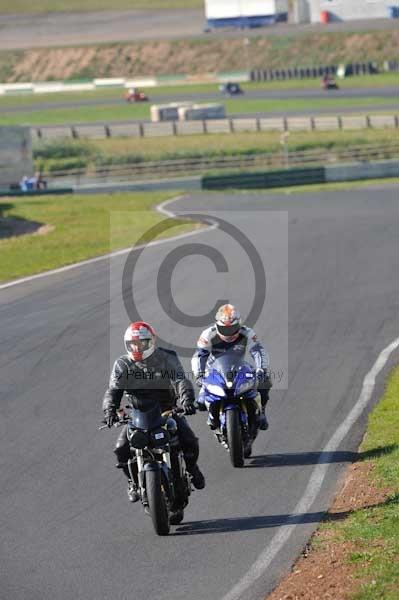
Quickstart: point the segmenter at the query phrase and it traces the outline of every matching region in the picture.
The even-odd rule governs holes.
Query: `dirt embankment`
[[[386,59],[398,59],[399,30],[363,33],[327,33],[315,35],[245,38],[201,40],[162,41],[90,46],[9,51],[0,53],[0,82],[59,80],[104,77],[133,77],[174,74],[193,74],[262,68],[276,68],[374,60],[381,63]]]
[[[349,561],[350,554],[356,549],[350,541],[335,541],[330,530],[321,529],[317,531],[290,572],[279,584],[266,600],[344,600],[355,594],[364,582],[357,575],[355,565]],[[353,463],[348,469],[343,486],[337,495],[330,510],[324,520],[331,521],[344,519],[354,511],[361,509],[366,509],[383,504],[392,493],[391,489],[377,487],[373,480],[374,465],[371,461]]]

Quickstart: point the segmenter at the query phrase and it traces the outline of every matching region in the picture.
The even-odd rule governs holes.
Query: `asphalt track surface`
[[[124,322],[123,316],[114,314],[110,323],[110,304],[121,297],[120,284],[107,260],[1,290],[1,431],[0,440],[2,477],[0,521],[1,549],[1,595],[4,600],[68,600],[73,597],[97,600],[160,598],[177,600],[224,599],[282,528],[292,530],[291,536],[267,569],[242,596],[246,600],[260,600],[269,592],[296,557],[328,507],[345,465],[353,458],[365,426],[364,414],[336,452],[323,454],[323,448],[357,401],[365,376],[382,350],[397,337],[399,329],[398,186],[382,186],[358,191],[309,194],[197,194],[175,203],[172,210],[228,210],[237,224],[251,224],[252,240],[259,251],[269,246],[264,230],[276,211],[288,212],[288,294],[289,389],[273,391],[269,412],[271,429],[259,436],[246,469],[232,470],[226,453],[213,440],[202,413],[190,419],[201,440],[201,464],[207,479],[207,490],[194,493],[184,521],[168,538],[156,538],[140,506],[128,504],[121,475],[113,466],[112,447],[116,432],[97,432],[101,400],[107,380],[109,363],[115,356]],[[209,264],[201,259],[181,263],[176,282],[184,309],[199,315],[210,308]],[[159,258],[183,242],[176,241],[153,248],[137,273],[136,291],[158,329],[163,324],[156,299],[150,292]],[[318,461],[328,463],[328,477],[310,511],[299,515],[293,512]],[[248,303],[246,273],[229,284],[231,294],[244,309]],[[225,250],[219,230],[203,231],[192,240]],[[279,329],[280,323],[269,324],[266,317],[255,325],[260,337],[266,340]],[[279,258],[270,254],[265,269],[271,273]],[[170,331],[179,343],[191,341],[179,339],[179,328]],[[110,355],[110,327],[116,338]],[[381,375],[373,401],[382,387]]]
[[[299,35],[317,32],[351,31],[358,32],[383,29],[388,30],[398,28],[395,19],[380,19],[330,23],[326,25],[316,24],[299,25],[283,23],[258,29],[219,30],[212,33],[205,33],[205,15],[203,10],[182,10],[132,11],[121,11],[65,13],[53,13],[33,15],[0,15],[0,49],[24,49],[36,47],[43,47],[92,44],[108,42],[129,42],[149,40],[196,38],[214,39],[214,37],[238,37],[280,35]]]
[[[328,91],[315,89],[269,90],[247,90],[241,95],[231,97],[218,92],[199,92],[193,93],[188,89],[179,93],[169,94],[151,95],[151,89],[145,90],[151,104],[159,104],[179,101],[202,102],[221,102],[227,99],[236,100],[261,100],[300,99],[319,100],[372,98],[377,97],[399,102],[399,86],[388,86],[380,88],[349,88]],[[8,106],[1,106],[0,98],[0,112],[21,112],[96,106],[113,106],[117,107],[127,103],[123,98],[125,91],[121,90],[120,98],[108,98],[80,100],[67,102],[38,102],[32,105]],[[359,107],[349,107],[354,110]],[[40,100],[36,95],[35,100]],[[245,84],[242,85],[245,91]]]

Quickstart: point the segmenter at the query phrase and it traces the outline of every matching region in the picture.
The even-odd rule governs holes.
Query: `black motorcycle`
[[[159,403],[155,401],[151,403],[137,403],[136,406],[127,405],[117,425],[127,424],[127,436],[130,444],[131,456],[127,463],[131,479],[137,483],[140,498],[146,513],[151,516],[155,532],[159,535],[168,535],[171,525],[178,525],[184,518],[184,509],[188,503],[191,492],[191,482],[185,466],[185,462],[177,433],[177,423],[174,417],[180,412],[185,412],[180,409],[174,409],[161,414]]]

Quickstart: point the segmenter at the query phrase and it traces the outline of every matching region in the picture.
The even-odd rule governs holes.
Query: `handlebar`
[[[124,409],[117,411],[120,413],[118,419],[113,423],[112,427],[117,428],[121,427],[126,424],[127,424],[129,420],[128,417],[124,411]],[[162,413],[162,417],[172,417],[179,414],[185,414],[185,410],[180,407],[175,407]],[[108,425],[107,425],[105,420],[103,420],[102,425],[98,427],[98,430],[108,429]]]
[[[119,420],[113,423],[112,427],[117,428],[121,427],[128,422],[128,419],[124,418],[123,419],[119,419]],[[108,425],[103,421],[101,422],[104,423],[104,424],[98,427],[98,430],[108,429]]]
[[[171,409],[163,412],[162,415],[162,417],[173,417],[173,415],[184,414],[185,414],[185,410],[183,408],[179,407],[175,407]]]

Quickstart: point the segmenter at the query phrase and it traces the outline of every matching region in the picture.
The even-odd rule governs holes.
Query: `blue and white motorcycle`
[[[233,467],[242,467],[244,463],[244,458],[249,458],[252,451],[252,445],[258,433],[260,412],[258,400],[257,381],[254,367],[232,350],[217,358],[210,364],[202,381],[203,388],[201,396],[209,412],[209,423],[219,441],[229,452]]]

